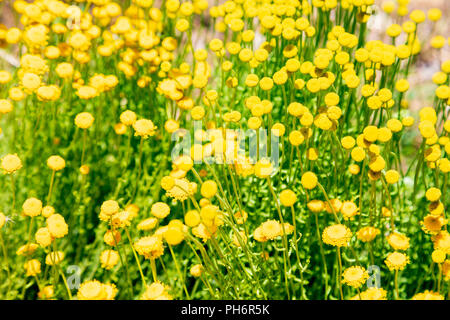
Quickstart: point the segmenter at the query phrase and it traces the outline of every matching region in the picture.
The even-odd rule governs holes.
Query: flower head
[[[325,228],[322,235],[322,239],[324,243],[334,246],[339,247],[347,246],[352,236],[352,234],[349,228],[344,225],[340,224],[336,224],[336,225],[329,226]]]

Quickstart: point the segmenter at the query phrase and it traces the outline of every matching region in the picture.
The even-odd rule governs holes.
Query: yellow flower
[[[310,190],[314,189],[317,185],[318,181],[317,177],[313,172],[309,171],[303,174],[301,178],[301,183],[304,188],[308,190]]]
[[[296,195],[293,191],[289,189],[284,189],[280,194],[280,201],[282,205],[287,207],[289,206],[293,206],[297,200],[297,196]]]
[[[135,136],[140,136],[144,138],[146,138],[149,136],[153,136],[155,133],[157,128],[153,123],[151,120],[143,119],[141,119],[136,121],[133,125],[133,127],[135,131]]]
[[[171,182],[172,186],[169,188],[165,189],[167,192],[167,196],[174,198],[181,201],[185,200],[194,194],[197,188],[196,184],[188,181],[188,180],[184,178],[182,179],[173,179],[173,183]],[[165,186],[168,187],[169,185]]]
[[[146,231],[151,230],[155,228],[158,222],[158,219],[152,217],[141,221],[137,226],[137,229],[140,230]]]
[[[170,245],[176,245],[180,243],[184,240],[184,234],[182,228],[177,227],[169,225],[167,229],[163,234],[164,240]]]
[[[133,111],[129,110],[125,110],[127,111],[122,112],[120,116],[120,122],[128,126],[132,125],[136,122],[137,118],[136,114]]]
[[[391,271],[396,270],[403,270],[409,262],[409,259],[407,255],[403,253],[397,252],[393,252],[389,254],[385,260],[385,263]]]
[[[276,238],[281,235],[282,231],[282,227],[278,221],[273,220],[269,220],[261,224],[261,232],[264,237],[270,240],[272,240]]]
[[[11,102],[12,101],[10,101],[6,99],[0,99],[0,114],[6,114],[12,111],[13,110],[13,106]]]
[[[340,224],[336,224],[336,225],[329,226],[325,228],[323,232],[322,237],[323,242],[329,245],[340,247],[347,246],[352,236],[352,234],[349,228],[344,225]]]
[[[134,243],[134,247],[139,254],[144,256],[147,259],[155,259],[159,257],[164,253],[164,249],[162,241],[160,237],[156,236],[148,236],[146,237],[141,238],[136,242]]]
[[[42,203],[39,199],[33,198],[28,198],[24,203],[22,207],[24,215],[31,217],[35,217],[41,214],[42,208]]]
[[[22,168],[22,163],[19,157],[15,154],[8,154],[1,159],[1,166],[4,171],[5,174],[10,174]]]
[[[114,200],[106,200],[108,201],[104,201],[101,206],[101,214],[108,216],[111,216],[119,212],[120,208],[118,202]]]
[[[411,299],[412,300],[444,300],[445,298],[440,293],[427,290],[423,291],[425,292],[415,294]]]
[[[444,263],[444,262],[446,258],[446,252],[441,249],[437,249],[432,252],[432,261],[435,263]]]
[[[121,239],[121,237],[120,232],[116,230],[112,231],[113,230],[108,230],[104,235],[103,239],[105,243],[111,246],[115,246],[120,243]]]
[[[265,159],[267,158],[259,160],[255,165],[254,168],[255,175],[260,178],[266,178],[270,176],[273,172],[274,169],[272,164],[269,159]]]
[[[156,202],[158,203],[154,203],[151,208],[151,214],[156,217],[160,219],[164,219],[165,217],[169,215],[170,211],[170,207],[165,203],[161,202]]]
[[[109,270],[111,269],[118,264],[119,260],[119,255],[117,251],[108,249],[103,251],[102,252],[100,256],[100,260],[102,268]]]
[[[342,274],[343,280],[342,282],[352,287],[357,288],[361,287],[364,283],[369,277],[369,275],[367,271],[362,267],[358,266],[353,266],[355,267],[350,267],[344,270]]]
[[[104,284],[96,280],[92,280],[90,281],[86,281],[81,284],[78,290],[77,295],[78,300],[113,300],[117,293],[117,289],[114,284]]]
[[[58,171],[64,169],[66,164],[65,165],[65,161],[62,157],[55,155],[51,156],[47,159],[47,166],[51,169],[55,171]]]
[[[0,212],[0,229],[5,225],[7,217],[6,219],[6,216],[3,214],[5,213]]]
[[[45,261],[46,264],[52,266],[60,263],[64,258],[64,253],[61,251],[57,251],[55,252],[51,252],[48,254],[47,255]]]
[[[363,291],[359,294],[355,295],[352,299],[353,300],[386,300],[387,293],[385,289],[379,288],[368,288],[367,290]]]
[[[201,218],[199,213],[195,210],[189,210],[185,215],[184,220],[187,226],[191,227],[195,227],[196,226],[201,222]]]
[[[387,236],[387,240],[390,246],[395,250],[399,250],[403,251],[408,249],[410,245],[409,242],[409,238],[404,235],[401,234],[396,232],[394,232]]]
[[[46,227],[42,227],[44,228],[40,228],[36,231],[35,238],[36,242],[43,247],[45,247],[49,246],[52,242],[52,236],[48,228]]]
[[[441,192],[440,189],[434,187],[430,187],[426,192],[426,194],[425,194],[428,201],[434,202],[439,200],[441,196]]]
[[[353,217],[359,214],[359,209],[354,202],[350,201],[344,201],[341,206],[340,210],[345,220],[353,219]]]
[[[38,245],[34,243],[29,243],[31,244],[27,244],[20,247],[16,252],[17,255],[26,256],[32,255],[37,249],[38,247]]]
[[[194,277],[200,277],[203,272],[204,268],[201,264],[195,264],[197,265],[193,265],[190,270],[190,274]]]
[[[92,125],[94,121],[94,117],[88,112],[81,112],[83,113],[79,113],[75,118],[75,122],[76,126],[82,129],[87,129],[92,126]]]
[[[435,21],[433,22],[440,20],[442,15],[442,11],[438,8],[433,8],[429,10],[428,9],[427,15],[428,13],[428,17],[431,21]]]
[[[203,182],[203,183],[201,187],[201,193],[203,197],[208,198],[212,198],[217,192],[217,185],[214,181],[210,180]]]
[[[315,213],[317,213],[322,212],[325,208],[324,202],[320,200],[312,200],[307,203],[307,205],[308,209]]]
[[[47,222],[47,227],[50,233],[53,238],[61,238],[68,234],[68,226],[65,221],[65,219],[59,214],[54,214],[47,218],[46,224]]]
[[[66,79],[71,78],[74,72],[74,70],[72,64],[66,62],[62,62],[56,66],[55,70],[58,76],[64,79]]]
[[[148,285],[146,290],[142,295],[140,299],[143,300],[172,300],[172,298],[170,294],[169,293],[169,288],[161,283],[159,282],[155,282],[149,285]]]
[[[54,290],[53,285],[48,285],[44,287],[38,292],[38,297],[39,299],[48,300],[52,299],[54,295]]]
[[[418,24],[424,21],[426,17],[424,12],[420,10],[413,10],[410,15],[411,20],[412,20]]]
[[[368,226],[360,229],[356,234],[358,239],[364,242],[369,242],[373,241],[378,234],[380,234],[381,231],[377,228],[369,226]]]
[[[387,183],[392,184],[393,184],[397,183],[400,177],[399,173],[395,170],[388,170],[387,172],[386,170],[385,176]]]
[[[36,259],[30,259],[32,260],[28,260],[24,265],[24,267],[26,271],[26,276],[36,276],[36,275],[41,273],[41,263]]]
[[[444,226],[449,222],[442,216],[437,216],[430,214],[426,216],[425,216],[423,220],[422,222],[421,220],[422,229],[427,233],[432,234],[436,234],[440,232],[443,226]]]

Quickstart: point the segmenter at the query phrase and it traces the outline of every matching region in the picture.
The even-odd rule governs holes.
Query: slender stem
[[[12,196],[13,199],[12,204],[12,212],[14,215],[15,211],[16,202],[16,198],[15,181],[14,176],[11,172],[10,176],[11,178]]]
[[[49,190],[47,198],[47,204],[51,203],[50,202],[53,187],[55,178],[55,172],[57,171],[53,170],[52,169],[52,173],[51,180]]]
[[[8,297],[9,291],[11,286],[11,282],[12,282],[10,270],[9,265],[7,249],[5,245],[4,240],[0,229],[0,242],[2,249],[5,265],[7,273],[8,281],[8,287],[6,297]]]
[[[133,243],[128,230],[127,228],[124,228],[128,239],[129,240],[129,244],[132,250],[138,267],[143,285],[145,287],[147,286],[145,278],[142,270],[141,265],[139,261],[139,258],[133,246]]]
[[[267,177],[267,181],[269,189],[271,193],[276,204],[276,206],[280,221],[282,225],[282,231],[283,235],[282,235],[284,251],[283,249],[283,258],[284,274],[286,291],[288,298],[289,299],[290,299],[290,295],[288,283],[288,277],[287,264],[286,266],[287,260],[288,248],[287,239],[287,235],[286,235],[284,222],[281,211],[277,196],[276,195],[272,186],[272,183],[270,177]]]
[[[340,250],[340,247],[337,247],[337,254],[339,266],[338,276],[339,278],[339,288],[341,300],[344,300],[343,292],[342,287],[342,262]]]
[[[87,131],[85,128],[83,131],[82,151],[81,160],[81,165],[83,165],[84,161],[85,154],[86,142],[87,135]]]
[[[326,192],[322,185],[319,182],[318,185],[324,195],[329,206],[333,213],[335,219],[337,223],[340,223],[340,221],[335,210],[333,205],[332,205]]]
[[[157,273],[155,259],[150,259],[151,266],[152,276],[155,283],[157,280]]]
[[[300,283],[301,291],[301,296],[303,299],[307,299],[305,294],[303,282],[304,282],[303,271],[304,273],[304,268],[302,264],[301,264],[297,241],[297,232],[296,219],[294,207],[292,204],[291,208],[294,231],[293,233],[294,235],[294,248],[296,252],[297,262],[299,266],[300,271],[300,275],[301,285]]]
[[[398,270],[395,270],[394,280],[395,290],[395,299],[397,300],[399,299],[399,295],[398,280]]]
[[[139,181],[140,179],[142,168],[142,162],[143,146],[143,142],[144,138],[142,137],[141,137],[139,146],[139,150],[138,167],[138,171],[136,179],[135,186],[133,193],[133,195],[131,199],[133,199],[136,195],[137,190]]]
[[[191,300],[190,299],[189,293],[186,286],[185,280],[182,273],[181,272],[176,256],[171,245],[169,244],[168,246],[171,253],[172,257],[174,261],[175,266],[180,278],[180,280],[182,283],[183,288],[186,294],[187,299]]]
[[[324,275],[325,285],[325,292],[324,297],[325,301],[327,299],[328,291],[328,274],[326,261],[322,242],[321,237],[321,235],[319,227],[318,213],[316,211],[314,214],[315,218],[316,230],[317,239],[319,244],[321,257],[324,268],[324,272],[325,276]]]

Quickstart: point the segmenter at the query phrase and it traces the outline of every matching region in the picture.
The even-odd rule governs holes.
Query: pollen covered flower
[[[204,267],[200,264],[195,264],[197,265],[193,265],[190,270],[190,274],[194,277],[200,277],[204,270]]]
[[[5,217],[4,213],[0,212],[0,229],[5,225],[6,221],[6,215]]]
[[[301,183],[305,189],[310,190],[314,189],[317,185],[318,181],[317,177],[313,172],[307,171],[309,172],[304,173],[301,178]]]
[[[104,235],[103,239],[105,243],[109,245],[110,246],[115,246],[120,243],[121,239],[121,235],[119,231],[115,230],[114,231],[110,230],[108,230]]]
[[[0,114],[6,114],[12,111],[13,109],[13,105],[10,100],[4,99],[0,99]]]
[[[173,186],[167,190],[167,196],[174,198],[174,199],[182,201],[187,199],[194,194],[197,188],[196,184],[188,181],[185,177],[181,179],[173,179]],[[169,185],[165,186],[168,187]]]
[[[94,117],[88,112],[81,112],[83,113],[79,113],[75,118],[75,122],[76,126],[82,129],[87,129],[92,126],[92,125],[94,121]]]
[[[280,223],[277,221],[273,220],[269,220],[261,224],[261,230],[263,237],[268,238],[266,239],[272,240],[276,238],[281,235],[282,231],[282,227]]]
[[[352,287],[357,288],[361,287],[364,283],[369,277],[369,274],[363,267],[355,266],[345,269],[342,274],[343,280],[342,282]]]
[[[36,259],[32,259],[25,262],[24,267],[26,271],[26,276],[36,276],[36,275],[41,273],[41,263]]]
[[[411,299],[412,300],[444,300],[444,296],[437,292],[426,290],[424,292],[415,294]]]
[[[151,230],[155,228],[158,222],[158,219],[153,217],[141,221],[137,226],[138,231],[139,230],[146,231]]]
[[[47,227],[50,233],[53,238],[61,238],[68,234],[68,226],[66,222],[65,221],[64,217],[59,214],[54,214],[47,218]]]
[[[133,127],[135,131],[135,136],[141,136],[142,138],[146,138],[149,136],[153,136],[155,133],[157,128],[153,123],[151,120],[143,119],[141,119],[136,121],[133,125]]]
[[[408,249],[409,247],[409,238],[404,235],[403,235],[399,233],[395,232],[390,234],[387,238],[389,245],[395,250],[399,250],[403,251]]]
[[[28,256],[34,254],[38,247],[38,245],[34,243],[30,243],[19,247],[19,248],[16,252],[17,255],[24,256]]]
[[[139,254],[144,256],[147,259],[155,259],[161,256],[164,252],[163,242],[162,241],[160,237],[156,236],[148,236],[146,237],[141,238],[136,242],[134,243],[134,247]]]
[[[54,290],[53,285],[47,285],[38,292],[38,298],[44,300],[49,300],[53,298],[54,296]]]
[[[284,189],[280,194],[280,201],[282,204],[283,205],[288,207],[289,206],[293,206],[297,200],[297,196],[296,195],[293,191],[289,189]]]
[[[158,203],[153,204],[151,208],[151,214],[156,217],[160,219],[162,219],[169,215],[170,211],[170,207],[165,203],[161,202],[156,202]]]
[[[58,264],[63,260],[65,255],[64,254],[62,251],[58,251],[54,252],[50,252],[49,254],[47,254],[45,261],[46,264],[52,266]]]
[[[55,155],[51,156],[50,156],[47,161],[47,166],[51,169],[55,171],[59,171],[65,168],[66,164],[64,159],[62,157]]]
[[[102,268],[109,270],[111,269],[118,264],[119,260],[119,255],[117,251],[108,249],[103,251],[100,256],[100,260]]]
[[[265,159],[262,159],[257,162],[254,167],[254,172],[257,177],[262,178],[266,178],[270,176],[273,172],[274,169],[272,164],[269,159]]]
[[[24,203],[22,207],[24,215],[31,217],[35,217],[41,214],[42,208],[42,203],[39,199],[33,198],[28,198]]]
[[[353,219],[353,217],[359,214],[359,209],[354,202],[350,201],[344,201],[341,206],[340,210],[345,220]]]
[[[336,224],[336,225],[329,226],[325,228],[323,232],[322,237],[323,242],[329,245],[335,246],[338,247],[342,247],[347,246],[352,236],[352,234],[349,228],[344,225],[340,224]]]
[[[379,288],[368,288],[367,290],[363,291],[359,294],[355,295],[352,299],[353,300],[387,300],[387,292],[385,289]]]
[[[15,154],[8,154],[1,159],[1,166],[4,171],[5,174],[10,174],[22,168],[22,163],[19,157]]]
[[[43,247],[45,247],[49,246],[52,242],[53,241],[52,236],[48,228],[46,227],[42,227],[44,228],[40,228],[36,231],[35,238],[36,242]]]
[[[163,234],[163,237],[166,242],[170,245],[175,246],[173,245],[177,245],[180,243],[184,240],[184,235],[182,226],[178,226],[170,225],[170,223],[167,229]]]
[[[214,181],[210,180],[204,182],[203,183],[200,190],[203,197],[208,198],[212,198],[217,192],[217,185]]]
[[[150,284],[142,295],[140,299],[143,300],[172,300],[172,298],[170,294],[169,293],[169,287],[168,287],[163,284],[159,282],[155,282],[151,284]]]
[[[398,252],[394,252],[389,254],[385,260],[385,263],[391,271],[396,270],[403,270],[409,262],[409,259],[407,255],[403,253]]]
[[[438,215],[438,216],[430,214],[429,214],[424,217],[423,221],[420,222],[422,226],[423,231],[424,231],[429,234],[436,234],[440,232],[443,226],[447,225],[448,221],[447,219],[446,219],[442,216]]]
[[[96,280],[89,280],[91,281],[86,281],[81,284],[78,290],[77,295],[78,300],[114,300],[118,290],[114,284],[104,284]]]
[[[369,242],[373,241],[378,234],[380,234],[380,230],[377,228],[369,226],[368,226],[360,229],[356,234],[358,239],[364,242]]]

